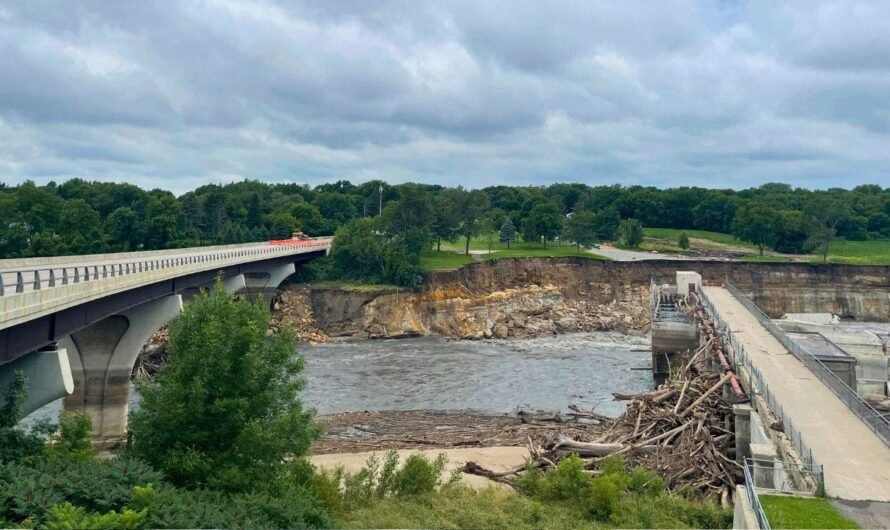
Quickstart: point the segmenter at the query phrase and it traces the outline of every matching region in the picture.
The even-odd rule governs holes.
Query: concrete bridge
[[[61,397],[65,397],[65,409],[84,411],[91,416],[97,439],[115,438],[125,433],[130,375],[140,350],[152,334],[178,316],[185,301],[201,288],[211,287],[218,276],[229,292],[270,298],[279,285],[297,269],[295,265],[329,253],[332,239],[311,239],[98,255],[0,260],[0,393],[4,390],[19,369],[27,375],[29,396],[24,407],[26,414]]]

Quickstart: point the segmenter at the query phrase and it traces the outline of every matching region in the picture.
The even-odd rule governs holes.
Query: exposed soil
[[[476,447],[525,446],[531,436],[559,431],[572,438],[590,440],[596,437],[605,430],[604,426],[574,421],[559,417],[551,419],[546,415],[521,418],[517,415],[489,415],[460,412],[414,410],[406,411],[348,412],[317,417],[325,431],[324,437],[312,445],[311,454],[348,453],[393,449],[418,449]]]

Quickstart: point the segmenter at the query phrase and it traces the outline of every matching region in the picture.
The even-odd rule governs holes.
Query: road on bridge
[[[890,449],[826,386],[802,363],[798,360],[726,289],[719,287],[703,287],[705,294],[747,352],[752,362],[760,371],[771,391],[798,428],[818,461],[824,466],[826,492],[829,496],[847,500],[890,501]]]

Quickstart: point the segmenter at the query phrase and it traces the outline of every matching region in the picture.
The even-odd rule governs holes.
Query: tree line
[[[147,191],[132,184],[70,180],[64,183],[0,185],[0,258],[145,250],[247,242],[289,237],[295,229],[312,236],[332,235],[343,228],[342,239],[356,241],[347,258],[356,259],[382,279],[404,284],[416,276],[415,259],[423,249],[439,248],[443,241],[461,241],[467,252],[471,238],[486,233],[508,244],[519,239],[544,245],[557,239],[584,246],[625,236],[637,240],[640,226],[729,232],[760,247],[795,253],[827,248],[838,237],[854,240],[890,238],[890,190],[873,185],[815,191],[776,183],[739,191],[690,187],[662,189],[641,186],[562,184],[537,187],[494,186],[476,190],[410,183],[393,185],[377,180],[357,185],[344,180],[313,187],[291,183],[266,183],[250,180],[224,185],[207,185],[179,196],[159,188]]]

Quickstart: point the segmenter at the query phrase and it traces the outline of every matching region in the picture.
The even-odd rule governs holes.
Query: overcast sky
[[[317,183],[345,178],[357,183],[375,178],[478,187],[494,184],[545,184],[558,181],[744,188],[775,180],[812,188],[877,183],[890,187],[890,1],[857,2],[693,1],[418,1],[124,0],[0,0],[0,180],[10,184],[32,179],[40,183],[74,177],[120,181],[183,192],[203,184],[248,179]]]

